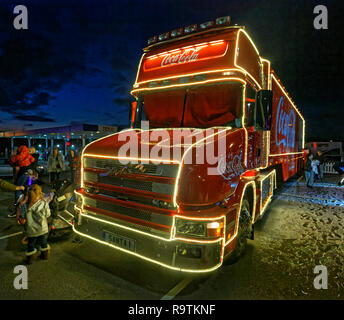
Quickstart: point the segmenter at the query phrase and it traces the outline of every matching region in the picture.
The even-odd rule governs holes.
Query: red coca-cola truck
[[[130,114],[130,128],[90,143],[83,150],[81,162],[81,188],[76,191],[77,204],[75,208],[77,218],[73,228],[76,233],[104,245],[170,269],[188,272],[209,272],[221,266],[224,261],[234,262],[243,254],[248,239],[253,239],[254,225],[262,216],[273,195],[276,186],[298,173],[303,160],[305,121],[284,87],[272,69],[269,60],[262,58],[256,46],[243,27],[230,25],[230,17],[223,17],[198,25],[193,25],[173,30],[150,39],[139,64],[136,80],[131,93],[134,98]]]

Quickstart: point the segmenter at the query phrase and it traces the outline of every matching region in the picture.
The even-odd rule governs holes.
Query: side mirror
[[[256,101],[256,115],[255,117],[257,126],[264,130],[270,130],[271,128],[272,116],[272,105],[273,95],[271,90],[261,90],[257,92]]]
[[[137,107],[137,101],[132,101],[129,108],[129,122],[130,128],[134,128],[135,126],[136,119]]]

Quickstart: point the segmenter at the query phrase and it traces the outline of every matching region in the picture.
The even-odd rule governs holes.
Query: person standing
[[[27,202],[26,223],[26,231],[28,239],[28,245],[26,253],[26,263],[31,265],[33,261],[37,256],[38,253],[35,245],[39,245],[40,251],[40,257],[45,260],[47,260],[49,255],[50,246],[48,244],[48,231],[49,233],[47,217],[48,219],[51,214],[48,202],[44,198],[41,187],[35,184],[31,188],[28,195],[21,202],[22,207]]]
[[[13,180],[15,185],[19,186],[23,186],[21,177],[25,175],[30,168],[32,164],[35,160],[29,152],[29,150],[27,146],[23,145],[18,147],[16,154],[13,154],[10,159],[10,164],[14,169],[14,173]],[[8,217],[16,217],[16,212],[12,212]],[[16,204],[17,200],[18,200],[17,196],[18,192],[15,192],[15,196],[14,203]]]
[[[18,148],[18,149],[16,154],[11,156],[10,161],[11,166],[15,168],[19,168],[19,170],[16,170],[16,173],[14,177],[14,183],[16,184],[17,180],[30,168],[33,162],[35,162],[35,158],[31,155],[27,146],[23,145]]]
[[[319,161],[318,168],[318,176],[320,181],[323,181],[324,169],[324,157],[323,153],[319,150],[320,151],[317,151],[316,157],[317,158],[315,159]]]
[[[78,162],[78,158],[74,150],[70,150],[67,156],[67,160],[69,163],[70,172],[71,178],[71,182],[74,183],[75,181],[75,174]]]
[[[38,181],[38,174],[29,168],[25,173],[18,178],[17,183],[18,187],[15,192],[15,205],[18,209],[18,202],[21,197],[24,193],[25,188],[30,186],[36,181]],[[17,217],[18,219],[18,210],[16,209],[13,213],[8,215],[9,218],[13,218]]]
[[[37,171],[37,167],[39,158],[39,154],[35,152],[37,151],[36,150],[35,147],[30,147],[29,150],[29,152],[35,160],[30,166],[30,170],[31,169],[35,171]]]
[[[312,164],[313,158],[313,153],[312,155],[311,153],[307,155],[306,161],[305,170],[306,186],[310,188],[313,188],[314,180],[314,173]]]
[[[319,179],[319,159],[318,161],[314,155],[313,158],[311,165],[312,165],[313,177],[315,181],[315,178]]]
[[[55,148],[48,158],[48,170],[50,177],[50,183],[54,184],[55,182],[59,180],[59,176],[61,172],[65,170],[65,165],[64,160],[62,155],[57,148]]]

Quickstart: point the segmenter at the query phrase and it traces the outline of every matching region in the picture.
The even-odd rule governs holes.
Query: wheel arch
[[[252,207],[249,209],[253,210],[251,211],[252,215],[252,223],[254,222],[256,207],[256,183],[253,179],[249,181],[242,181],[242,186],[241,191],[238,196],[237,200],[239,204],[236,214],[236,223],[234,235],[229,239],[226,241],[225,246],[226,246],[233,241],[236,237],[238,232],[239,224],[239,220],[242,204],[243,201],[248,191],[248,193],[252,198]]]

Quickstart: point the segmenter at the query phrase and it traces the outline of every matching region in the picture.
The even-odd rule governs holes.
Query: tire
[[[236,241],[235,248],[229,256],[226,261],[227,264],[231,264],[235,263],[240,260],[246,250],[247,244],[247,240],[250,236],[252,231],[250,204],[248,200],[244,197],[241,208],[239,219],[239,226],[238,233]]]
[[[16,212],[16,206],[12,203],[8,205],[7,210],[8,212],[12,214],[12,213]]]

